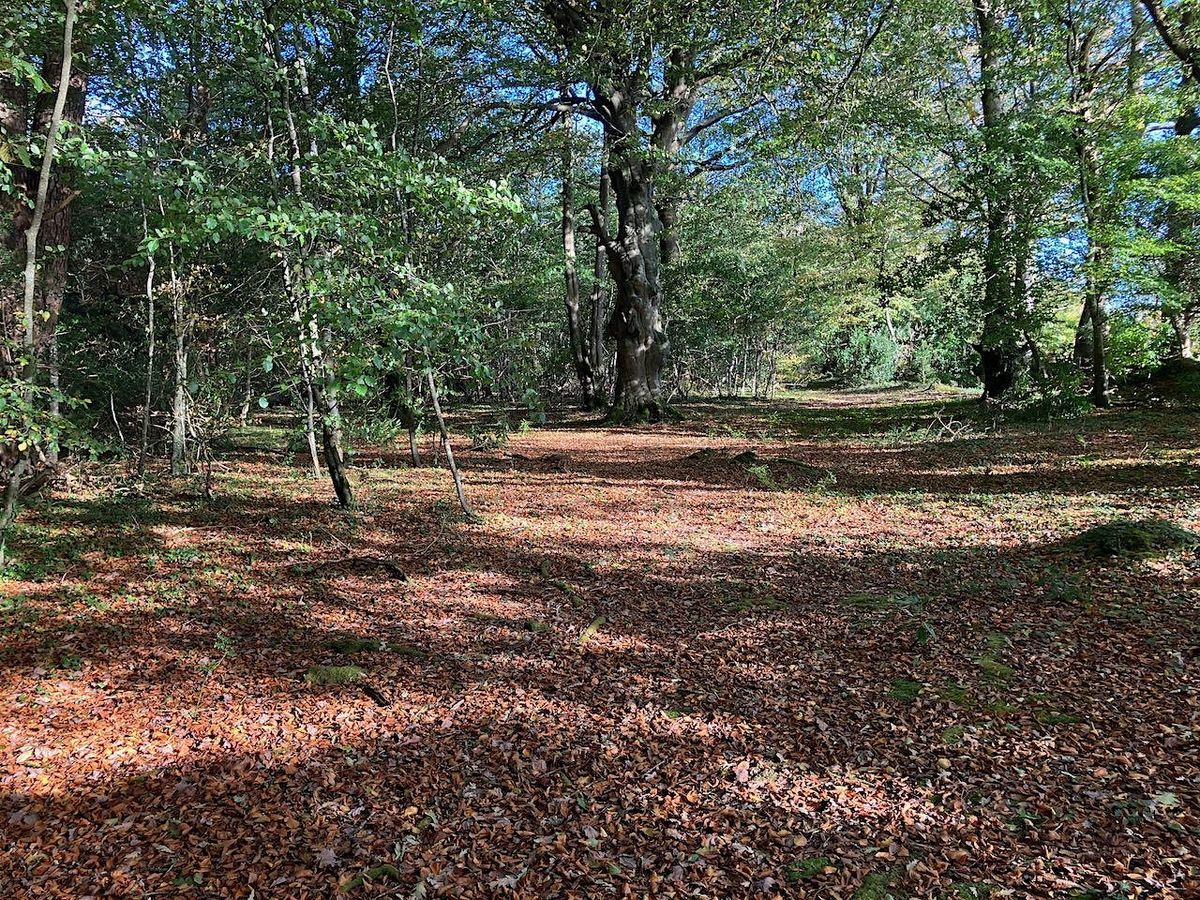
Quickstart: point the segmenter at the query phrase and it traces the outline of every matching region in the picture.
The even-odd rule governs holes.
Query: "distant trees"
[[[1197,17],[1195,0],[872,0],[646,4],[611,0],[511,4],[385,0],[376,4],[120,2],[81,11],[63,93],[65,6],[47,1],[0,12],[0,182],[7,208],[3,256],[3,460],[9,473],[27,449],[51,465],[60,433],[91,434],[96,452],[136,443],[145,469],[159,452],[179,476],[196,470],[231,423],[289,408],[304,465],[327,472],[337,501],[353,504],[354,442],[404,436],[415,463],[434,397],[522,405],[530,419],[556,394],[631,421],[667,417],[671,397],[699,392],[767,394],[784,378],[939,379],[980,386],[989,401],[1106,401],[1113,380],[1170,355],[1190,356],[1200,303]],[[62,128],[50,128],[60,98]]]

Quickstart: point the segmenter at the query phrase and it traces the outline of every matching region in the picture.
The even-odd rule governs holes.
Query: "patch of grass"
[[[378,639],[353,635],[342,635],[331,640],[327,646],[336,653],[349,654],[364,652],[375,652],[379,650],[381,645]]]
[[[980,657],[976,660],[976,664],[982,671],[985,677],[991,681],[1000,682],[1006,681],[1012,677],[1014,670],[1009,666],[997,660],[988,654]]]
[[[905,895],[894,890],[894,885],[898,878],[898,872],[892,871],[884,873],[873,873],[865,877],[860,885],[851,896],[851,900],[898,900]]]
[[[888,595],[856,594],[847,597],[846,602],[854,607],[867,610],[878,611],[905,610],[915,612],[922,612],[925,606],[925,601],[917,595],[908,593],[897,593]]]
[[[1111,621],[1134,623],[1144,621],[1147,616],[1146,610],[1141,606],[1136,604],[1112,604],[1105,607],[1102,612],[1104,618]]]
[[[1080,578],[1074,576],[1056,567],[1049,567],[1038,581],[1044,591],[1046,600],[1051,603],[1071,604],[1076,603],[1087,603],[1091,601],[1091,593],[1083,584]]]
[[[215,442],[220,449],[262,451],[285,453],[291,445],[293,435],[285,428],[259,425],[248,425],[231,428]]]
[[[770,490],[781,490],[780,484],[775,480],[767,466],[763,464],[751,465],[746,467],[746,471],[758,484],[762,488]]]
[[[795,883],[822,875],[828,869],[832,867],[832,862],[829,857],[817,856],[796,860],[786,865],[783,870],[784,879],[790,883]]]
[[[580,646],[585,645],[608,621],[605,616],[597,616],[581,633],[578,642]]]
[[[320,686],[333,685],[345,685],[361,679],[365,674],[364,670],[356,666],[351,665],[345,666],[335,666],[318,665],[309,668],[304,679],[311,684]]]
[[[195,548],[185,547],[177,547],[165,550],[162,555],[162,559],[168,562],[177,564],[197,561],[205,559],[207,554],[200,550]]]
[[[1070,542],[1071,548],[1094,557],[1141,558],[1160,557],[1176,551],[1194,550],[1200,547],[1200,535],[1167,521],[1158,519],[1132,520],[1118,519],[1088,529]]]
[[[954,725],[946,728],[941,735],[941,742],[947,745],[952,745],[960,743],[965,735],[966,728],[961,725]]]
[[[975,661],[976,666],[981,670],[985,679],[995,683],[1005,682],[1011,678],[1014,673],[1012,667],[1006,664],[999,659],[1000,654],[1007,648],[1010,642],[1008,636],[999,632],[990,632],[985,639],[985,651]]]
[[[86,550],[97,549],[96,541],[74,531],[57,532],[39,526],[16,523],[10,529],[7,541],[5,564],[0,576],[5,579],[39,582],[51,577],[64,574],[80,563]]]
[[[948,680],[939,687],[938,691],[942,698],[950,702],[963,706],[969,705],[970,701],[970,696],[965,686],[954,680]]]
[[[914,702],[923,691],[925,687],[923,683],[914,680],[901,678],[893,681],[889,690],[888,696],[893,699],[905,702]]]
[[[1008,636],[1000,632],[990,632],[985,639],[985,643],[988,655],[996,655],[1003,651],[1009,644]]]
[[[714,602],[734,611],[745,613],[759,611],[776,611],[785,609],[787,604],[769,592],[761,591],[753,585],[734,580],[725,580],[720,582],[714,596]]]

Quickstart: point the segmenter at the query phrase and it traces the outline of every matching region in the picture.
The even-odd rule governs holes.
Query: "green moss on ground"
[[[305,676],[305,680],[314,685],[342,685],[354,682],[363,677],[365,673],[363,669],[353,665],[343,666],[335,666],[318,665],[309,668]]]
[[[1104,557],[1147,558],[1162,556],[1176,551],[1193,550],[1200,546],[1200,535],[1165,520],[1149,519],[1137,521],[1118,519],[1088,529],[1071,541],[1071,548],[1091,556]]]

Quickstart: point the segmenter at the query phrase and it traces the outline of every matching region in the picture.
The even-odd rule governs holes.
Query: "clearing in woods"
[[[360,512],[349,517],[330,506],[327,488],[279,453],[242,451],[214,470],[215,499],[204,501],[197,482],[165,481],[133,493],[124,474],[99,466],[20,519],[3,593],[0,668],[0,883],[4,896],[401,896],[637,896],[983,897],[1005,887],[1019,896],[1198,896],[1197,559],[1191,550],[1108,556],[1074,537],[1115,518],[1197,524],[1199,414],[1116,410],[1064,425],[993,424],[959,398],[918,392],[810,393],[788,402],[689,405],[679,426],[602,430],[572,418],[460,456],[479,526],[460,520],[443,469],[400,467],[400,453],[357,457]]]

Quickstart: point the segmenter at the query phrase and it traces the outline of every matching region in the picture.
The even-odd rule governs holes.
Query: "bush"
[[[1069,359],[1050,360],[1046,365],[1045,378],[1039,382],[1030,375],[1023,376],[1016,390],[1005,396],[1005,406],[1011,410],[1011,418],[1016,421],[1036,421],[1045,422],[1082,417],[1095,409],[1084,389],[1084,373]]]
[[[896,377],[900,354],[900,349],[885,330],[856,327],[850,330],[843,343],[833,349],[829,361],[830,374],[847,384],[876,385],[893,382]]]
[[[1118,381],[1123,381],[1133,374],[1157,368],[1168,352],[1169,338],[1161,322],[1146,321],[1124,311],[1116,311],[1109,316],[1108,366],[1111,375]]]

